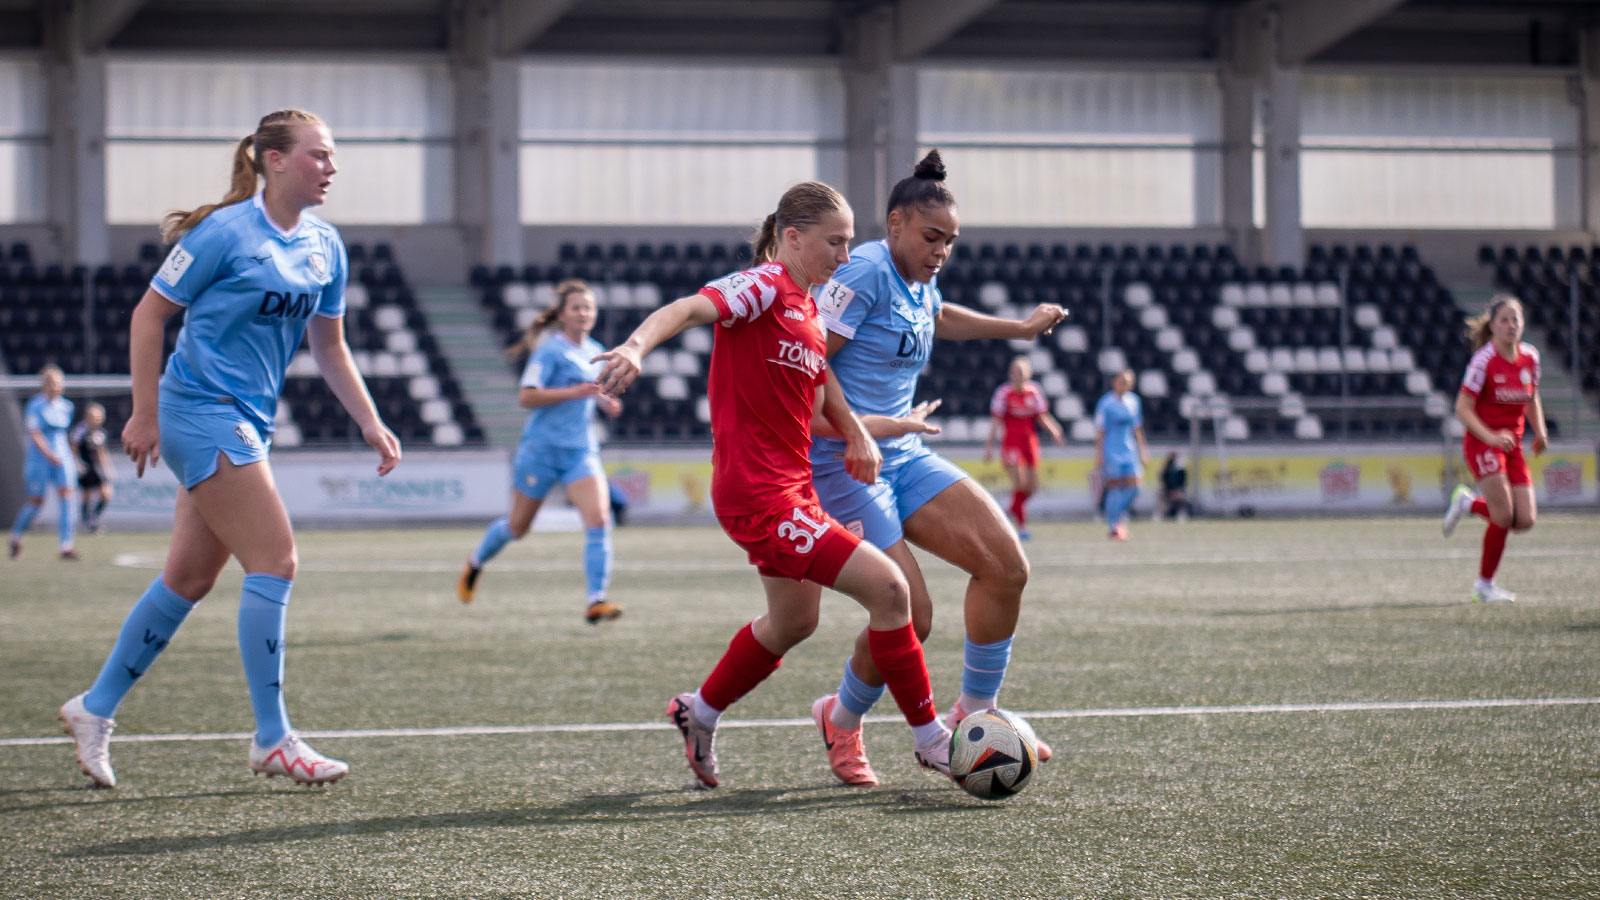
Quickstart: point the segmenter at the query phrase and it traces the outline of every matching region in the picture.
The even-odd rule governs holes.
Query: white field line
[[[1273,564],[1323,564],[1348,563],[1350,553],[1235,553],[1171,555],[1150,558],[1097,555],[1085,547],[1081,555],[1029,555],[1031,568],[1102,569],[1106,568]],[[298,568],[301,573],[459,573],[462,560],[375,559],[349,561],[301,557]],[[732,558],[725,560],[616,560],[613,571],[653,573],[736,573],[749,571],[750,566],[742,560]],[[1424,562],[1478,560],[1481,549],[1472,546],[1427,552],[1362,549],[1360,556],[1363,561]],[[569,557],[526,560],[498,559],[493,563],[496,571],[540,573],[573,571],[575,563]],[[1594,559],[1599,553],[1590,547],[1518,548],[1517,558],[1565,559],[1570,558]],[[159,571],[164,562],[164,553],[121,553],[112,558],[113,566]]]
[[[1547,707],[1600,705],[1600,697],[1570,697],[1566,698],[1517,698],[1398,701],[1355,701],[1326,703],[1148,707],[1065,710],[1017,711],[1026,719],[1148,718],[1155,717],[1260,714],[1367,712],[1435,710],[1439,711],[1523,707]],[[668,730],[673,726],[663,721],[652,722],[588,723],[303,731],[307,738],[338,738],[451,737],[463,736],[574,733],[606,733]],[[239,741],[251,738],[250,732],[208,733],[122,735],[112,738],[116,743],[143,743]],[[814,727],[811,718],[725,720],[720,728],[769,728]],[[0,738],[0,747],[68,744],[71,738],[62,737]],[[868,722],[896,722],[900,718],[892,715],[868,715]]]

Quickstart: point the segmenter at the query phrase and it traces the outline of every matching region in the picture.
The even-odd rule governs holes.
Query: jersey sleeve
[[[546,379],[549,374],[544,347],[548,346],[548,342],[534,350],[530,356],[525,366],[518,387],[542,389],[546,386]]]
[[[1048,410],[1048,403],[1041,386],[1035,382],[1029,382],[1029,395],[1032,412],[1036,415],[1045,414]]]
[[[151,281],[150,286],[167,299],[181,306],[188,307],[197,296],[214,282],[228,255],[228,235],[226,229],[213,225],[211,219],[203,220],[179,240]]]
[[[707,283],[699,292],[713,301],[719,313],[719,324],[728,327],[753,321],[761,316],[777,298],[777,286],[755,270],[742,270]]]
[[[1530,359],[1530,365],[1532,377],[1532,381],[1530,385],[1530,390],[1536,389],[1540,383],[1542,375],[1542,365],[1540,356],[1537,350],[1530,345],[1524,344],[1523,351]]]
[[[329,243],[332,256],[330,263],[332,267],[332,277],[328,285],[322,292],[317,315],[328,318],[341,318],[345,313],[345,295],[348,282],[348,255],[341,237],[335,232]]]
[[[1107,428],[1107,412],[1106,408],[1107,400],[1107,396],[1102,396],[1095,406],[1094,417],[1094,423],[1096,430],[1104,432]]]
[[[1142,405],[1142,399],[1133,394],[1134,403],[1131,412],[1130,428],[1142,428],[1143,424]]]
[[[41,413],[42,405],[37,396],[27,403],[24,414],[24,428],[25,432],[43,431],[44,425]]]
[[[1007,384],[1001,384],[994,392],[991,399],[990,408],[990,414],[995,417],[1002,418],[1006,418],[1006,396]]]
[[[1487,355],[1480,352],[1473,355],[1468,364],[1463,377],[1460,392],[1474,397],[1478,396],[1484,385],[1487,375]]]
[[[835,272],[834,276],[818,293],[819,314],[827,330],[851,339],[876,304],[880,294],[881,271],[875,263],[862,259],[848,262]]]

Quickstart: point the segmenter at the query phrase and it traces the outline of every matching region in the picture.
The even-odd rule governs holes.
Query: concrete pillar
[[[463,0],[453,6],[451,67],[455,102],[455,144],[454,177],[456,197],[455,220],[465,233],[470,260],[490,266],[508,265],[520,268],[524,257],[520,213],[521,195],[519,169],[520,71],[516,58],[495,54],[499,16],[498,5],[490,0]]]
[[[1588,28],[1583,31],[1581,47],[1582,58],[1578,83],[1577,98],[1580,123],[1579,136],[1581,150],[1579,164],[1581,186],[1580,199],[1582,228],[1590,233],[1593,239],[1600,240],[1600,29]]]
[[[851,23],[845,63],[845,184],[841,186],[855,211],[857,239],[871,239],[883,235],[885,206],[891,185],[909,173],[918,158],[916,66],[896,60],[894,8],[880,7],[856,17]]]
[[[80,4],[45,4],[44,68],[49,102],[48,125],[50,148],[47,158],[47,210],[50,223],[60,233],[60,241],[70,262],[92,267],[110,262],[109,229],[106,220],[106,62],[103,50],[88,50],[83,39],[86,12]]]
[[[1256,85],[1255,78],[1230,66],[1225,67],[1220,77],[1222,150],[1221,155],[1221,222],[1227,231],[1230,242],[1242,258],[1254,258],[1254,140]]]
[[[1300,93],[1301,69],[1270,65],[1267,69],[1263,94],[1262,121],[1265,146],[1265,220],[1262,238],[1262,259],[1266,264],[1276,266],[1288,265],[1298,267],[1304,263],[1304,239],[1301,219],[1300,160],[1301,111]]]

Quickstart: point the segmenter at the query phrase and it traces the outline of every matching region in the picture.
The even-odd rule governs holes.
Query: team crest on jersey
[[[307,261],[314,275],[319,279],[326,277],[328,272],[328,262],[326,256],[320,252],[314,252],[308,255]]]
[[[1531,370],[1527,369],[1520,369],[1520,381],[1525,385],[1531,385],[1533,381],[1533,376]]]
[[[234,430],[236,435],[246,446],[252,449],[259,449],[261,445],[260,440],[256,433],[245,424],[241,423],[236,426]]]

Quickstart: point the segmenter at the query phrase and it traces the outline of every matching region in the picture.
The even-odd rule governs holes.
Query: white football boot
[[[1477,493],[1465,485],[1458,485],[1453,491],[1444,513],[1442,523],[1442,529],[1444,537],[1450,537],[1456,529],[1463,516],[1470,511],[1472,505],[1478,497]]]
[[[349,772],[349,766],[345,762],[326,757],[306,744],[297,732],[291,730],[271,748],[259,747],[252,738],[248,764],[253,772],[271,777],[282,775],[302,785],[322,785],[337,781]]]
[[[85,695],[81,694],[70,699],[60,708],[59,717],[65,732],[71,736],[75,744],[80,767],[99,787],[110,788],[115,786],[116,780],[109,758],[109,741],[116,724],[114,719],[95,715],[87,710],[82,702]]]

